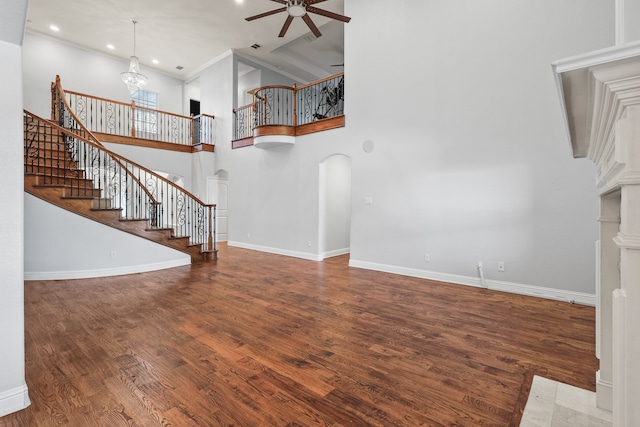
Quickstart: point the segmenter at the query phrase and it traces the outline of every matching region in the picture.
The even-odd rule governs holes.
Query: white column
[[[620,286],[620,249],[613,240],[619,234],[620,222],[620,191],[612,193],[601,196],[600,200],[601,204],[599,221],[600,225],[600,252],[599,269],[600,275],[598,282],[596,316],[596,343],[596,355],[600,361],[600,369],[597,373],[596,392],[596,403],[599,408],[612,411],[613,389],[613,315],[612,296],[614,291]]]
[[[0,99],[0,129],[2,129],[2,143],[0,143],[0,168],[2,175],[0,186],[3,208],[0,214],[0,233],[2,240],[0,251],[1,290],[0,307],[0,416],[23,409],[30,404],[25,378],[24,303],[24,242],[23,238],[24,216],[23,205],[24,201],[23,164],[24,160],[22,117],[22,79],[21,75],[22,49],[19,45],[0,40],[0,55],[3,64],[0,68],[0,79],[3,83],[2,95]],[[6,21],[0,13],[0,26],[12,26],[10,13]],[[6,6],[0,0],[0,10],[5,10]]]
[[[640,325],[640,259],[640,184],[622,185],[621,210],[621,223],[619,235],[614,240],[621,250],[620,267],[620,290],[614,292],[613,315],[614,319],[613,342],[613,376],[614,396],[613,403],[614,425],[628,427],[640,425],[640,360],[640,335],[637,330]]]
[[[634,105],[626,108],[625,113],[618,122],[616,128],[616,155],[625,165],[625,170],[618,180],[621,184],[620,231],[614,241],[620,249],[620,289],[613,293],[613,403],[614,425],[625,427],[640,426],[640,335],[638,331],[640,324],[640,252],[640,106]]]

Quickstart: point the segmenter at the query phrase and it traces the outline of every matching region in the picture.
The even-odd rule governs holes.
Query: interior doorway
[[[335,154],[324,160],[319,166],[319,254],[322,259],[345,254],[350,252],[351,206],[351,158],[341,154]]]
[[[224,170],[219,170],[215,175],[215,177],[209,177],[207,180],[207,202],[216,204],[216,221],[215,225],[216,229],[216,240],[219,242],[223,242],[228,241],[228,173]]]
[[[192,116],[196,116],[200,115],[200,101],[198,100],[190,99],[190,115]]]

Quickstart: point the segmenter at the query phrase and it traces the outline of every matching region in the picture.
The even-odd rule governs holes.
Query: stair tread
[[[79,196],[70,195],[72,196],[66,195],[65,196],[61,196],[61,199],[77,199],[84,200],[82,199],[90,200],[94,200],[95,198],[96,197],[88,196],[83,196],[77,195]]]

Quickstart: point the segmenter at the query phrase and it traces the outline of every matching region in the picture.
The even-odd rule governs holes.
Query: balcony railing
[[[141,138],[155,141],[185,145],[209,144],[215,145],[214,116],[205,114],[190,117],[138,106],[134,102],[126,103],[93,96],[71,91],[65,91],[67,101],[72,111],[87,128],[92,132],[121,136]]]
[[[340,73],[333,76],[301,86],[266,86],[256,90],[253,103],[233,110],[235,119],[234,140],[252,137],[255,127],[274,125],[296,127],[344,115],[344,74]]]

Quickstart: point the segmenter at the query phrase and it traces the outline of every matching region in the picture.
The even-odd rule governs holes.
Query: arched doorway
[[[224,242],[228,240],[228,189],[229,175],[226,170],[218,170],[213,177],[207,177],[207,202],[216,204],[216,238],[218,242]]]
[[[336,154],[329,157],[319,164],[319,254],[322,259],[343,254],[350,252],[351,199],[351,158],[340,154]]]

